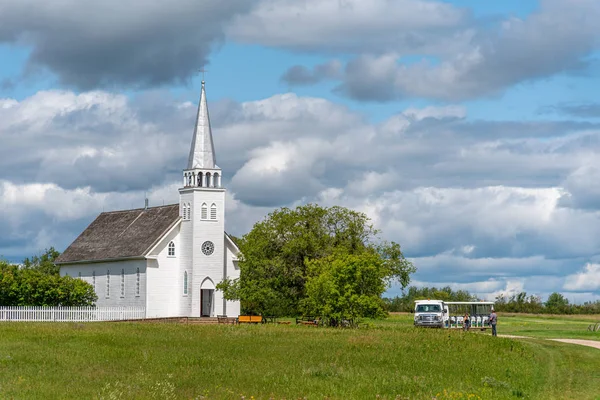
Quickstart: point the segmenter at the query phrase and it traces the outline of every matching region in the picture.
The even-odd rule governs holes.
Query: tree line
[[[59,268],[54,264],[54,260],[61,254],[53,248],[49,248],[42,255],[24,259],[22,265],[16,265],[0,260],[0,306],[93,306],[97,298],[92,286],[83,280],[66,276],[60,277]]]
[[[420,300],[431,299],[449,301],[478,301],[477,296],[471,294],[467,291],[462,290],[454,291],[448,286],[440,288],[432,287],[419,287],[411,286],[403,291],[403,295],[390,298],[384,298],[385,308],[387,312],[409,312],[414,309],[416,300]]]
[[[500,295],[495,298],[495,310],[501,312],[545,314],[600,314],[600,301],[590,302],[586,302],[582,304],[573,304],[564,296],[557,292],[550,294],[545,302],[538,295],[529,295],[525,292],[522,292],[509,296]],[[483,300],[476,295],[462,290],[454,291],[449,287],[438,288],[434,287],[423,287],[419,288],[412,286],[403,291],[402,295],[391,298],[384,298],[385,310],[389,312],[408,312],[414,309],[414,300],[433,299],[452,301],[476,301]]]
[[[600,301],[590,302],[585,302],[582,304],[571,304],[568,299],[560,293],[556,292],[550,294],[544,303],[539,296],[533,295],[528,295],[525,291],[520,293],[506,297],[502,295],[495,298],[497,310],[506,312],[523,313],[558,314],[600,314]]]

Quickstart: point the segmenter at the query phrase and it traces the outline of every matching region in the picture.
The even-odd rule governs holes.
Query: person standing
[[[489,319],[489,324],[491,325],[492,329],[492,334],[493,336],[497,336],[497,332],[496,328],[497,322],[497,315],[494,309],[492,307],[491,313]]]
[[[465,331],[468,331],[470,327],[470,317],[468,311],[463,317],[463,327]]]

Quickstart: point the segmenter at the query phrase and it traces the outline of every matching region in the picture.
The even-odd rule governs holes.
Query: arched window
[[[124,297],[125,295],[125,273],[124,269],[122,269],[121,274],[121,297]]]
[[[189,203],[187,203],[187,220],[190,220],[191,218],[191,204]]]
[[[212,220],[216,220],[217,218],[217,208],[216,204],[213,203],[211,206],[210,215],[210,219]]]
[[[211,187],[211,174],[207,172],[205,175],[205,187]]]
[[[203,178],[204,180],[203,174],[204,173],[200,172],[198,174],[198,181],[197,183],[198,187],[202,187],[203,185]]]
[[[140,270],[138,266],[136,273],[136,296],[139,296],[140,294]]]
[[[201,207],[201,219],[205,220],[208,219],[208,207],[206,203],[203,203]]]
[[[106,296],[107,298],[110,297],[110,270],[107,270],[106,277]]]
[[[168,256],[173,257],[175,256],[175,245],[173,241],[171,241],[168,245]]]
[[[184,271],[183,282],[183,294],[186,295],[188,294],[188,275],[187,271]]]
[[[215,188],[219,188],[220,186],[220,174],[218,173],[214,173],[213,178],[214,182],[214,186]]]

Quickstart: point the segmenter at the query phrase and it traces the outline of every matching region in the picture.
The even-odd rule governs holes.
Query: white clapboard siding
[[[141,307],[58,307],[24,306],[15,306],[13,307],[0,307],[0,321],[11,321],[64,322],[106,321],[123,320],[141,319],[145,318],[145,308]]]

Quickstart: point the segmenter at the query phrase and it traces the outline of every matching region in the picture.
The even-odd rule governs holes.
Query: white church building
[[[145,307],[146,318],[163,317],[213,317],[219,315],[238,316],[240,312],[239,301],[226,301],[215,287],[224,278],[234,279],[240,277],[237,262],[238,248],[224,230],[225,190],[221,184],[222,170],[217,167],[205,90],[205,82],[203,81],[187,168],[183,172],[183,186],[179,190],[180,204],[101,213],[56,260],[63,276],[79,277],[92,285],[98,297],[97,306]]]

